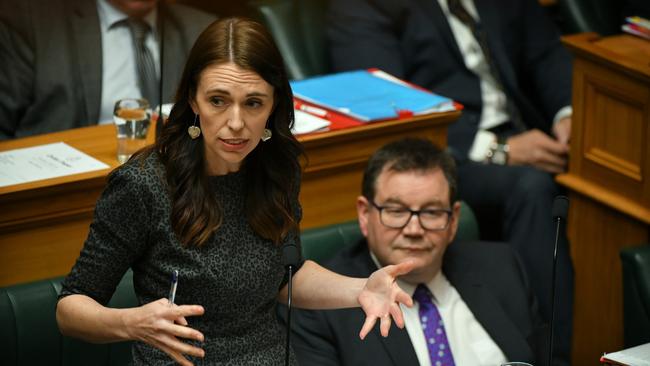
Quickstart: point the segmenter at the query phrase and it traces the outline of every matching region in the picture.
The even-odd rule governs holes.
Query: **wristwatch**
[[[496,141],[492,142],[487,153],[487,162],[491,164],[502,165],[506,165],[508,161],[509,147],[506,138],[498,137]]]

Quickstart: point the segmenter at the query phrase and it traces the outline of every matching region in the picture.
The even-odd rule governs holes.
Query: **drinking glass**
[[[144,99],[128,98],[116,101],[114,109],[113,118],[116,129],[117,145],[117,161],[121,164],[127,161],[132,155],[136,151],[146,146],[146,137],[151,121],[151,109],[148,101]]]

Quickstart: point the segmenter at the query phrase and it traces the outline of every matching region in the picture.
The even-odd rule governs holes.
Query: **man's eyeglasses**
[[[422,228],[426,230],[435,231],[445,230],[449,225],[452,209],[432,209],[412,210],[406,207],[392,206],[379,206],[373,200],[368,200],[372,206],[378,210],[380,215],[380,222],[385,226],[396,229],[402,229],[409,223],[413,215],[416,215]]]

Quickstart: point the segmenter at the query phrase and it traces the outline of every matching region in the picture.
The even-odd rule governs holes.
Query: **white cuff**
[[[572,106],[565,106],[560,109],[555,115],[555,116],[553,120],[553,124],[557,123],[560,120],[567,117],[571,117],[572,115]]]
[[[478,130],[476,134],[471,148],[469,152],[469,157],[472,161],[481,162],[485,162],[491,144],[496,141],[497,137],[494,133],[484,130]]]

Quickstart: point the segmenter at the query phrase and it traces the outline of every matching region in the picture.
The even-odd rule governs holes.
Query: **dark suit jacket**
[[[0,38],[0,101],[0,139],[25,136],[97,124],[101,99],[102,63],[102,46],[96,0],[0,0]],[[197,36],[216,17],[182,5],[164,5],[164,44],[163,101],[172,101],[184,66],[186,57]]]
[[[328,22],[328,36],[332,65],[335,71],[376,67],[460,102],[466,107],[458,123],[450,125],[449,142],[457,158],[466,157],[477,129],[482,107],[479,78],[466,67],[445,15],[436,0],[331,0]],[[536,0],[475,0],[476,7],[494,59],[502,77],[506,93],[516,104],[527,127],[549,132],[554,115],[562,107],[571,104],[571,67],[569,55],[559,42],[559,35]]]
[[[539,357],[547,351],[546,331],[537,314],[536,302],[527,282],[525,274],[518,259],[506,244],[480,242],[468,243],[458,242],[449,246],[444,257],[443,271],[477,319],[500,348],[509,360],[530,362],[541,365],[547,364]],[[294,310],[292,320],[292,345],[301,365],[397,366],[417,365],[418,361],[406,330],[402,330],[393,325],[387,338],[380,336],[378,324],[363,342],[357,336],[366,317],[360,308],[339,310],[320,311]],[[338,254],[326,267],[338,273],[355,277],[368,277],[376,268],[369,254],[366,242],[362,241]],[[286,313],[286,308],[279,311],[281,315]],[[445,327],[454,327],[453,323]]]

